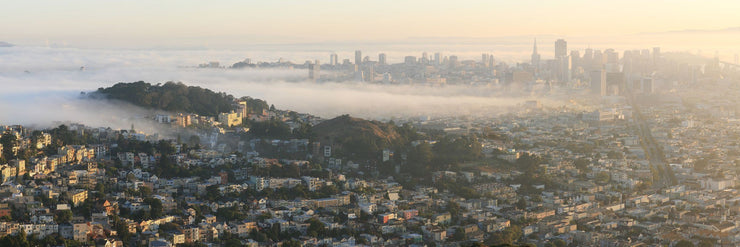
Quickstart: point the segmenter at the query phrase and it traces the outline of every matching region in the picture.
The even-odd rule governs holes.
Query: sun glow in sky
[[[487,0],[444,1],[414,0],[343,1],[335,0],[217,1],[164,0],[160,1],[71,1],[41,0],[37,1],[7,1],[1,9],[0,40],[23,45],[43,45],[48,42],[65,44],[76,47],[123,47],[128,48],[204,46],[229,47],[239,44],[299,43],[314,42],[380,42],[429,37],[442,38],[448,37],[467,38],[550,35],[562,36],[617,35],[629,35],[687,30],[720,30],[740,26],[736,13],[740,6],[739,1],[710,1],[666,0],[644,1],[633,0],[611,1],[568,0],[561,1],[513,0],[509,1]]]

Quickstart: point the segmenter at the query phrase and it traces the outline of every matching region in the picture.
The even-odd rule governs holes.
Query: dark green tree
[[[3,150],[2,154],[2,158],[6,161],[13,159],[16,157],[12,149],[16,144],[17,139],[15,135],[13,135],[10,131],[6,131],[6,132],[2,134],[2,137],[0,137],[0,144],[2,144]]]
[[[306,223],[309,223],[309,227],[307,229],[307,233],[309,236],[316,237],[322,236],[325,234],[326,230],[324,223],[315,218],[311,218],[306,221]]]
[[[676,247],[693,247],[695,246],[691,241],[685,240],[680,240],[673,246]]]

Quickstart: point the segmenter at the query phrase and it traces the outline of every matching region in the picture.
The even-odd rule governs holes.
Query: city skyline
[[[728,1],[589,1],[583,0],[343,1],[317,0],[233,1],[58,1],[43,0],[30,2],[8,2],[0,10],[0,199],[0,246],[279,246],[283,247],[312,246],[661,246],[684,247],[740,246],[740,38],[740,25],[734,23],[739,3]]]

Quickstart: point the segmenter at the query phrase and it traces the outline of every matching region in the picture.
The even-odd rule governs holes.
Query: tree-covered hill
[[[347,115],[343,115],[333,119],[325,121],[313,127],[312,132],[318,142],[327,145],[331,145],[340,150],[336,151],[344,151],[346,155],[367,159],[378,157],[381,150],[385,148],[400,147],[417,138],[415,130],[410,126],[406,125],[401,127],[392,124],[366,120],[358,118],[354,118]]]
[[[221,92],[215,92],[211,90],[195,86],[188,86],[180,82],[168,82],[164,84],[158,84],[154,85],[141,81],[128,83],[119,83],[107,88],[99,88],[93,95],[96,97],[125,101],[141,107],[164,110],[173,112],[194,113],[205,116],[216,116],[220,113],[225,112],[229,112],[233,109],[234,96]],[[268,104],[262,100],[245,97],[251,112],[257,112],[263,110],[258,108],[264,108]]]

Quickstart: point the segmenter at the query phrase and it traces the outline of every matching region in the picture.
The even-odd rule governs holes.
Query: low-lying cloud
[[[146,81],[153,84],[176,81],[229,93],[237,97],[246,96],[263,99],[281,109],[288,109],[329,118],[342,114],[378,119],[389,119],[395,117],[480,115],[500,113],[505,108],[535,97],[494,86],[453,86],[435,87],[404,85],[388,85],[347,82],[315,83],[305,81],[308,71],[297,69],[198,69],[191,66],[210,61],[218,61],[226,65],[243,60],[247,56],[243,52],[229,51],[147,51],[127,50],[121,51],[48,48],[13,47],[0,49],[0,109],[0,124],[17,124],[50,126],[56,121],[78,122],[93,126],[120,128],[128,128],[132,122],[154,112],[125,104],[84,100],[80,99],[80,92],[91,92],[100,87],[108,87],[118,82]],[[308,57],[316,52],[306,54],[296,54],[296,57]]]

